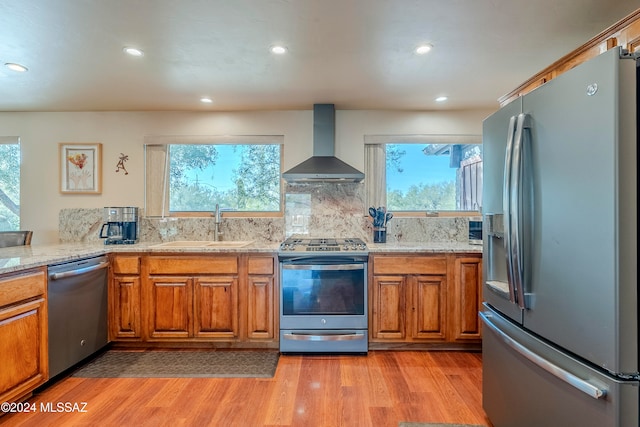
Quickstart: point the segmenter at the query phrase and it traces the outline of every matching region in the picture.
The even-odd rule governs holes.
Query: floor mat
[[[125,378],[129,377],[144,378],[209,377],[245,377],[268,378],[274,376],[279,357],[279,352],[271,351],[197,350],[193,351],[177,350],[128,351],[120,350],[109,350],[78,369],[72,376],[77,377],[108,378]]]

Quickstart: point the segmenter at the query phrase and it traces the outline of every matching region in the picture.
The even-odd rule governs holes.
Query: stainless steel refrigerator
[[[637,249],[637,170],[639,74],[637,59],[616,47],[566,72],[537,89],[507,105],[483,122],[484,193],[483,197],[484,303],[480,314],[483,324],[483,406],[494,427],[558,426],[637,427],[639,423],[639,387]]]

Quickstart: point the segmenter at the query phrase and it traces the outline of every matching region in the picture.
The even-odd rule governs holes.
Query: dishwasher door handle
[[[86,273],[102,269],[107,268],[109,262],[101,262],[99,264],[87,267],[72,270],[58,273],[54,273],[50,275],[50,280],[58,280],[66,278],[78,276]]]

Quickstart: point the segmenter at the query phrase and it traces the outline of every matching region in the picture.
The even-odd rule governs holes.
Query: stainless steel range
[[[367,285],[368,251],[367,246],[361,239],[307,238],[291,237],[281,244],[279,251],[281,289],[280,294],[280,352],[345,353],[366,353],[368,349],[368,330]]]

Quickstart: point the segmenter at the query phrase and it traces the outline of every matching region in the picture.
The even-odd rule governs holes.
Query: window
[[[167,144],[146,144],[146,213],[150,216],[162,216],[214,211],[217,203],[224,212],[280,213],[281,209],[281,163],[282,150],[281,137],[201,137],[202,142],[188,143],[189,138],[174,138]]]
[[[365,148],[367,176],[367,189],[368,206],[386,206],[388,210],[396,212],[447,212],[478,211],[482,203],[482,155],[479,137],[448,136],[419,136],[371,137],[377,144],[368,143]]]
[[[20,149],[19,138],[15,137],[0,137],[0,231],[12,231],[20,229]]]

